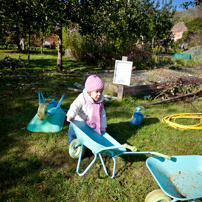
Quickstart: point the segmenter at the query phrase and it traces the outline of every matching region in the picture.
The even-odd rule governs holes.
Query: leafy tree
[[[174,13],[170,11],[172,0],[168,3],[164,2],[162,9],[160,9],[160,2],[155,7],[155,1],[130,0],[132,1],[129,1],[111,1],[109,6],[102,6],[98,12],[92,8],[90,17],[82,20],[79,24],[81,26],[83,34],[91,34],[93,38],[99,38],[98,36],[104,36],[111,39],[111,40],[116,41],[119,39],[125,44],[128,40],[134,39],[134,43],[141,41],[147,41],[155,36],[155,37],[162,38],[169,34],[164,32],[172,27],[171,19]],[[87,12],[82,14],[86,17]],[[85,8],[80,12],[84,12]]]
[[[132,1],[120,1],[117,3],[113,1],[109,2],[111,3],[105,10],[105,4],[100,10],[93,12],[93,7],[92,9],[90,18],[84,19],[78,24],[81,26],[80,33],[84,35],[83,41],[79,41],[81,45],[76,47],[73,34],[71,34],[72,38],[72,47],[74,47],[73,53],[79,53],[74,49],[79,48],[86,48],[86,52],[83,53],[83,58],[87,61],[91,61],[96,59],[99,64],[104,63],[110,64],[110,60],[112,62],[112,58],[117,58],[124,54],[133,57],[133,59],[137,59],[137,53],[140,57],[139,58],[143,58],[145,50],[149,55],[149,47],[146,49],[146,44],[154,39],[165,46],[168,46],[170,32],[172,25],[171,19],[175,10],[171,11],[170,10],[172,6],[170,0],[168,3],[164,1],[163,11],[160,8],[160,2],[157,6],[154,1],[130,0]],[[142,44],[142,50],[138,51],[138,44]],[[113,5],[110,11],[110,5]],[[83,12],[83,16],[87,15]],[[143,60],[139,60],[141,63]],[[88,24],[89,20],[91,23]],[[82,57],[81,55],[77,58]]]
[[[153,17],[151,18],[152,20],[149,25],[150,29],[149,29],[148,33],[150,33],[150,39],[151,37],[154,41],[155,38],[158,39],[158,43],[164,44],[165,48],[166,47],[168,46],[168,42],[171,40],[170,37],[170,31],[173,25],[172,21],[171,20],[175,12],[175,10],[172,5],[172,1],[168,1],[170,2],[168,3],[165,1],[163,1],[162,7],[163,8],[159,9],[159,2],[158,0],[156,7],[154,7],[153,12]],[[170,10],[173,8],[173,11]]]
[[[45,16],[45,19],[47,19],[47,23],[50,28],[51,25],[51,31],[55,34],[57,30],[58,38],[58,53],[57,66],[57,70],[61,71],[63,67],[62,66],[62,40],[61,36],[62,30],[62,25],[64,21],[67,16],[65,15],[66,5],[66,1],[63,0],[59,1],[46,0],[42,1],[40,0],[36,0],[37,8],[38,6],[38,11],[39,15]],[[43,31],[43,33],[45,28],[43,25],[41,28]],[[45,25],[45,22],[44,23]]]
[[[198,6],[196,7],[191,8],[187,9],[185,9],[182,11],[186,14],[188,14],[193,18],[198,17],[202,17],[201,7],[202,9],[202,7]]]
[[[170,10],[171,6],[171,2],[163,1],[163,6],[160,10],[158,2],[155,7],[155,0],[129,0],[99,0],[79,0],[31,0],[9,0],[0,7],[1,14],[3,14],[3,23],[1,24],[5,29],[10,31],[15,28],[16,41],[17,45],[21,33],[34,33],[38,33],[43,39],[43,35],[49,28],[52,33],[57,33],[58,37],[58,50],[57,69],[62,71],[62,30],[63,26],[69,26],[73,23],[78,23],[80,27],[80,32],[82,35],[86,35],[88,40],[93,40],[97,46],[103,44],[103,40],[108,40],[109,44],[121,50],[127,50],[128,45],[134,45],[138,43],[144,43],[150,41],[155,38],[158,39],[162,39],[167,37],[169,33],[168,31],[172,24],[170,20],[173,14]]]
[[[62,27],[70,25],[71,22],[80,24],[82,29],[81,33],[85,34],[89,33],[93,33],[94,37],[94,38],[98,36],[98,28],[97,30],[98,25],[102,23],[104,14],[108,12],[109,8],[113,8],[111,4],[108,9],[107,5],[108,1],[102,0],[104,1],[90,0],[86,1],[82,0],[81,1],[73,0],[72,1],[58,0],[53,1],[51,0],[44,0],[42,4],[43,5],[41,9],[44,16],[47,16],[47,22],[53,26],[51,27],[55,27],[54,33],[57,33],[58,37],[58,50],[57,69],[61,71],[62,69]],[[116,0],[112,0],[111,3],[113,4]],[[98,15],[100,16],[98,20]]]
[[[69,17],[66,11],[71,10],[71,8],[67,5],[73,6],[72,1],[68,1],[63,0],[59,1],[45,0],[16,0],[18,1],[13,0],[9,0],[3,2],[0,9],[0,12],[2,20],[1,26],[8,32],[15,31],[15,35],[16,39],[15,40],[19,51],[21,47],[19,43],[20,36],[28,34],[30,40],[30,35],[36,33],[42,36],[50,27],[52,32],[56,30],[56,26],[58,28],[57,31],[60,37],[62,32],[60,28],[65,21],[65,19]],[[62,70],[62,46],[59,46],[57,68],[58,70]],[[28,43],[28,64],[29,62],[29,41]],[[59,44],[61,45],[62,40],[59,36]]]
[[[17,1],[11,0],[7,0],[9,1],[5,1],[1,2],[0,12],[1,20],[1,26],[2,34],[9,34],[13,32],[15,32],[15,40],[19,51],[20,49],[20,44],[19,39],[20,33],[21,19],[19,16],[20,5],[19,5]]]
[[[180,22],[184,22],[185,23],[189,21],[189,20],[194,18],[194,16],[193,16],[189,13],[185,12],[187,11],[181,10],[183,11],[176,11],[176,12],[173,17],[172,21],[174,25]],[[191,10],[190,8],[189,10]]]
[[[200,32],[198,33],[202,33],[202,17],[197,17],[199,18],[194,18],[194,19],[187,22],[186,25],[189,31],[190,32],[195,33]]]
[[[182,5],[182,7],[188,9],[189,6],[195,7],[196,6],[202,6],[202,1],[200,0],[196,0],[192,1],[184,2]]]
[[[29,53],[30,35],[35,33],[35,30],[39,29],[39,24],[40,26],[43,21],[43,15],[38,14],[38,8],[36,5],[36,1],[26,0],[21,1],[19,0],[17,1],[13,0],[9,0],[7,1],[3,1],[1,6],[0,9],[0,15],[2,20],[1,23],[2,30],[6,30],[1,34],[7,34],[11,35],[11,33],[14,33],[15,38],[15,42],[17,45],[19,51],[21,51],[20,40],[21,37],[25,38],[27,34],[29,39],[28,42],[28,65],[29,63],[29,57],[30,59]]]

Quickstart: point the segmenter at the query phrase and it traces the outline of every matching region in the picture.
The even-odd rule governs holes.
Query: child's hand
[[[68,116],[67,119],[68,122],[72,121],[73,119],[74,121],[74,118],[70,116]]]

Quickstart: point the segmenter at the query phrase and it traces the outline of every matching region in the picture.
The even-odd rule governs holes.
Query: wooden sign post
[[[122,60],[116,60],[115,67],[114,75],[114,79],[113,83],[119,84],[118,87],[118,93],[117,98],[118,100],[122,100],[123,96],[124,89],[124,85],[126,85],[130,86],[131,75],[132,71],[132,66],[133,62],[129,61],[127,61],[127,57],[126,56],[122,56]]]
[[[118,100],[122,100],[123,96],[124,89],[124,85],[118,85],[118,93],[117,98]]]

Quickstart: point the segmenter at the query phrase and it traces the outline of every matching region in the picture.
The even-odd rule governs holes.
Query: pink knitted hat
[[[95,75],[92,75],[90,76],[86,79],[85,86],[86,91],[89,92],[95,91],[100,89],[104,89],[104,85],[102,81],[99,77]]]

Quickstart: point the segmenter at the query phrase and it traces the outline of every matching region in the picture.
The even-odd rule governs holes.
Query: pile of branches
[[[197,90],[201,87],[202,79],[198,77],[190,76],[183,76],[185,77],[180,77],[176,78],[176,80],[167,81],[163,83],[159,83],[155,82],[156,88],[152,93],[152,97],[155,99],[159,98],[164,99],[180,96],[187,94],[188,94]]]
[[[153,82],[155,83],[157,87],[156,90],[153,91],[152,96],[155,99],[160,98],[160,100],[159,101],[143,104],[141,105],[153,105],[158,104],[169,101],[176,101],[179,99],[183,99],[188,102],[191,103],[191,100],[194,100],[202,96],[202,87],[201,82],[202,84],[202,79],[197,77],[180,77],[182,78],[178,78],[174,81],[167,82],[163,83],[159,83]]]
[[[6,69],[9,69],[14,70],[20,67],[26,67],[25,63],[21,60],[20,55],[19,56],[19,61],[17,61],[14,59],[8,56],[7,56],[3,59],[0,60],[1,62],[1,66]],[[20,63],[21,65],[18,64]]]

